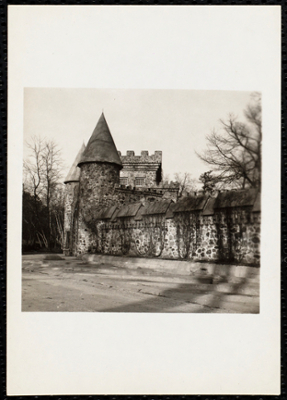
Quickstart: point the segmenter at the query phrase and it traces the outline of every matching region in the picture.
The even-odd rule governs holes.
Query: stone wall
[[[115,255],[125,255],[147,257],[157,257],[169,259],[188,259],[198,261],[209,261],[232,262],[251,264],[259,264],[260,260],[260,213],[255,213],[249,208],[217,211],[213,216],[204,216],[199,212],[178,213],[171,218],[166,218],[166,215],[143,216],[142,220],[137,220],[133,217],[115,219],[114,222],[101,220],[96,222],[93,230],[94,234],[91,240],[90,252]]]
[[[116,205],[119,207],[126,204],[141,201],[143,204],[151,202],[160,202],[166,195],[175,199],[177,196],[177,191],[168,193],[169,189],[132,189],[115,184],[109,188],[107,196],[103,195],[100,190],[95,193],[98,189],[102,187],[102,183],[95,184],[95,180],[85,179],[89,184],[84,191],[78,183],[74,182],[66,184],[65,226],[65,242],[64,251],[65,255],[76,255],[88,252],[92,245],[94,234],[92,233],[95,222],[98,218],[99,211],[107,208],[107,205]],[[81,179],[81,185],[86,185],[85,181]],[[86,164],[89,166],[94,164]]]
[[[133,189],[125,187],[120,185],[120,186],[116,188],[117,199],[117,203],[120,204],[124,204],[132,202],[140,201],[141,200],[146,199],[149,201],[159,201],[161,200],[163,196],[163,192],[156,191],[151,190],[139,189],[133,188]]]
[[[113,164],[103,163],[88,163],[81,166],[80,182],[71,182],[66,184],[65,239],[65,247],[64,251],[66,255],[76,255],[88,252],[147,257],[159,257],[169,259],[188,259],[198,261],[209,261],[232,262],[251,264],[260,264],[260,194],[257,189],[223,192],[215,194],[202,193],[175,201],[167,196],[164,188],[132,189],[119,186],[119,167]]]

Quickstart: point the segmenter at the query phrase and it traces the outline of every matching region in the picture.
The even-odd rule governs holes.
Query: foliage
[[[209,174],[217,188],[234,188],[261,187],[261,148],[262,134],[261,111],[261,97],[259,93],[254,93],[251,101],[244,111],[246,122],[241,122],[231,113],[226,121],[220,120],[222,128],[220,132],[213,131],[207,138],[207,150],[201,154],[197,154],[205,163],[211,166],[213,175]]]
[[[211,192],[215,189],[216,185],[216,180],[214,176],[212,175],[212,171],[208,171],[200,175],[199,180],[203,185],[202,189],[205,191],[207,191]]]
[[[23,190],[23,208],[22,231],[23,247],[27,249],[34,249],[47,246],[46,238],[47,236],[47,226],[48,228],[46,208],[39,198],[36,198],[27,191]]]
[[[23,239],[30,241],[34,244],[37,242],[39,247],[44,247],[50,250],[54,247],[62,246],[63,238],[64,208],[64,186],[60,183],[62,164],[61,152],[56,142],[45,140],[38,136],[34,136],[26,145],[29,151],[29,155],[24,161],[23,206]],[[32,231],[28,236],[27,230]]]

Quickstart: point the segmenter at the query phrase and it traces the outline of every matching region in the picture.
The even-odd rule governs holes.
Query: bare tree
[[[50,203],[51,207],[49,215],[50,220],[49,224],[49,228],[53,239],[54,244],[59,246],[62,248],[64,244],[64,218],[65,196],[65,189],[63,183],[57,183],[54,188],[51,194]]]
[[[212,167],[213,178],[217,188],[232,188],[261,187],[261,147],[262,135],[261,112],[261,97],[259,93],[254,93],[251,102],[244,112],[246,122],[239,122],[235,116],[231,114],[227,121],[220,120],[223,129],[219,132],[213,131],[207,138],[207,150],[201,154],[197,154],[203,161]]]
[[[174,174],[175,182],[177,182],[179,186],[178,198],[184,197],[188,195],[192,192],[196,191],[196,179],[192,178],[192,177],[190,173],[184,172],[186,173],[176,173]]]
[[[24,180],[23,189],[32,195],[34,199],[36,217],[40,218],[39,213],[39,207],[45,206],[48,229],[43,228],[41,232],[37,232],[42,238],[47,247],[51,249],[51,244],[53,232],[52,221],[52,210],[55,209],[59,213],[59,207],[55,208],[54,205],[59,203],[59,196],[57,196],[57,191],[59,191],[59,182],[61,178],[62,163],[61,151],[56,143],[51,140],[49,141],[35,135],[26,145],[30,151],[29,157],[24,162]],[[57,222],[61,221],[58,217]]]
[[[164,175],[163,178],[162,183],[162,187],[167,188],[178,188],[178,198],[184,197],[188,195],[192,192],[196,190],[196,179],[192,178],[192,174],[186,172],[184,173],[175,173],[174,175],[174,179],[172,180],[169,179],[169,175]]]
[[[47,207],[48,220],[49,226],[49,233],[48,242],[50,248],[51,241],[52,229],[51,216],[51,212],[52,200],[58,185],[59,181],[61,177],[61,169],[62,165],[61,152],[57,145],[52,141],[45,141],[42,153],[43,171],[43,190],[45,198],[45,202]]]
[[[160,184],[163,188],[164,187],[168,188],[170,184],[170,178],[169,174],[163,173],[162,176],[162,180]]]
[[[31,139],[31,142],[27,142],[25,143],[27,147],[30,151],[30,155],[24,162],[24,188],[33,195],[34,199],[39,199],[43,189],[42,181],[43,175],[43,161],[42,154],[44,146],[43,139],[34,135]]]

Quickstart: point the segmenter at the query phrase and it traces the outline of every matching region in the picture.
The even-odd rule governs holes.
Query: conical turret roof
[[[111,134],[107,123],[103,113],[102,114],[95,128],[89,141],[78,165],[79,166],[85,163],[104,162],[116,164],[122,168],[122,164],[117,150]]]
[[[78,166],[78,164],[81,159],[83,153],[85,149],[85,144],[83,143],[74,161],[64,182],[65,184],[69,182],[75,182],[79,181],[80,175],[80,169]]]

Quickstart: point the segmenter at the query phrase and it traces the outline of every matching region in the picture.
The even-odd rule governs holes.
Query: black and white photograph
[[[149,90],[46,89],[24,88],[24,131],[22,263],[22,311],[154,312],[237,313],[259,313],[260,246],[261,148],[262,135],[261,112],[261,92]]]
[[[8,396],[75,395],[277,395],[280,391],[280,229],[281,42],[281,10],[279,6],[113,6],[95,5],[59,6],[13,5],[8,7],[8,117],[7,278],[7,392]]]

